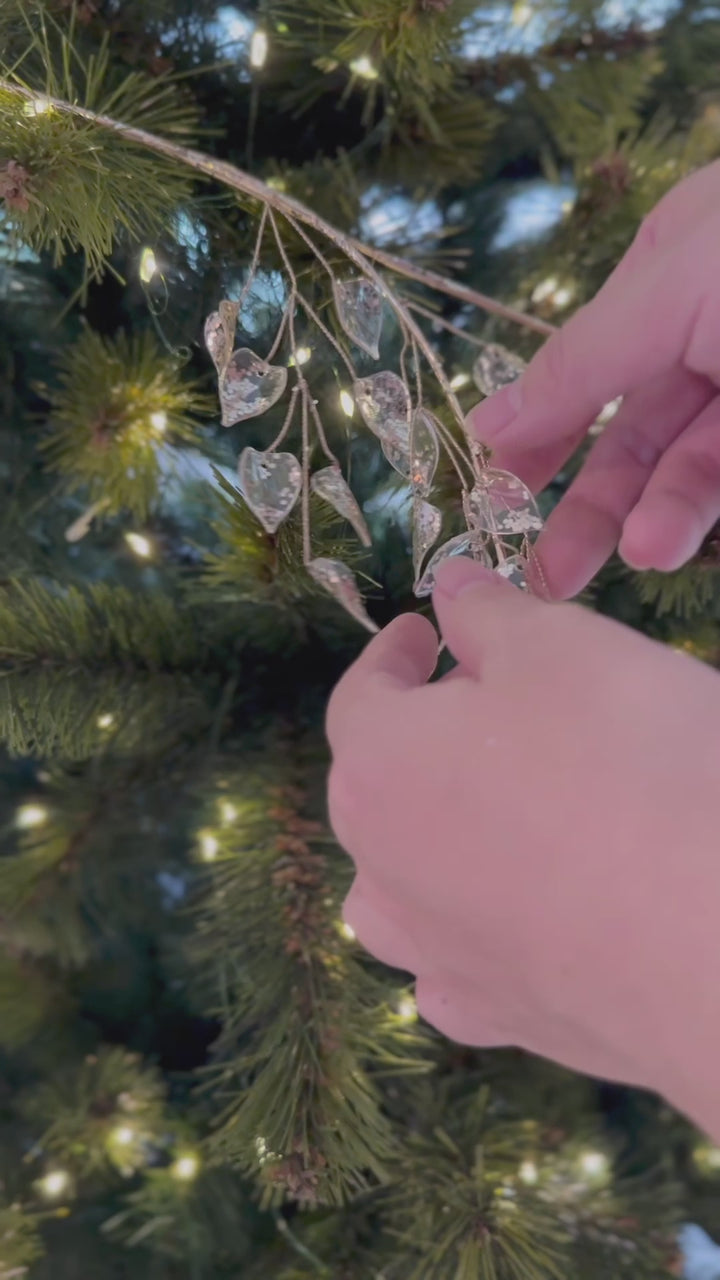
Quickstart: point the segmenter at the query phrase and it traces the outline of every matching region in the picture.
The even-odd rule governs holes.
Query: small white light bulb
[[[557,307],[565,307],[571,302],[574,295],[574,289],[568,286],[565,286],[556,290],[553,295],[552,300]]]
[[[40,1189],[44,1197],[48,1199],[55,1199],[61,1197],[69,1189],[70,1183],[70,1176],[66,1171],[58,1169],[50,1172],[43,1177],[39,1184]]]
[[[451,389],[455,390],[459,390],[466,386],[470,381],[470,376],[464,372],[460,372],[453,376],[450,382]]]
[[[363,55],[350,62],[350,70],[356,75],[364,79],[371,81],[377,80],[379,76],[378,70],[367,55]]]
[[[310,347],[298,347],[289,362],[289,367],[305,365],[311,359],[312,351]]]
[[[197,1177],[200,1169],[200,1162],[196,1155],[188,1153],[179,1157],[171,1167],[171,1173],[178,1181],[191,1181]]]
[[[28,830],[42,825],[47,821],[49,814],[46,807],[39,804],[30,803],[25,805],[20,806],[16,812],[15,819],[15,824],[19,829]]]
[[[345,415],[349,418],[353,418],[355,407],[355,403],[353,397],[347,390],[343,389],[340,393],[340,406]]]
[[[168,423],[168,417],[166,412],[162,410],[151,413],[150,422],[154,430],[161,434],[166,431]]]
[[[109,713],[104,713],[98,716],[96,723],[98,728],[105,730],[109,729],[115,724],[115,718],[113,714],[108,712]]]
[[[130,1145],[134,1140],[136,1136],[135,1131],[129,1126],[120,1126],[114,1130],[111,1135],[112,1140],[118,1144],[124,1146]]]
[[[149,558],[152,554],[152,545],[149,539],[143,535],[133,532],[129,532],[125,534],[125,541],[133,552],[139,557],[145,559]]]
[[[285,192],[287,189],[287,184],[284,178],[277,176],[272,176],[266,179],[266,184],[270,189],[281,192]]]
[[[340,926],[340,933],[349,941],[355,941],[357,936],[355,931],[349,923],[342,922]]]
[[[526,1186],[535,1185],[538,1180],[538,1170],[536,1164],[531,1160],[526,1160],[522,1162],[519,1171],[519,1178]]]
[[[151,247],[147,246],[143,248],[140,259],[139,275],[142,282],[146,284],[150,283],[158,270],[157,260],[154,251]]]
[[[412,996],[407,996],[399,1001],[397,1008],[398,1015],[403,1021],[408,1022],[416,1020],[417,1016],[417,1006],[415,1000]]]
[[[548,300],[555,292],[558,287],[558,281],[556,277],[548,277],[537,285],[532,291],[531,298],[533,302],[538,303]]]
[[[200,853],[203,860],[207,862],[211,862],[215,860],[218,854],[220,846],[217,837],[210,831],[203,831],[198,834]]]
[[[238,808],[231,802],[225,800],[221,802],[219,807],[221,820],[224,825],[230,825],[238,818]]]
[[[23,113],[29,117],[36,117],[46,114],[52,110],[52,103],[45,97],[40,95],[25,102],[23,106]]]
[[[584,1174],[589,1178],[598,1178],[604,1176],[608,1169],[609,1165],[608,1159],[604,1153],[597,1151],[587,1151],[582,1154],[580,1158],[580,1166]]]
[[[261,29],[256,29],[253,34],[250,45],[250,63],[253,68],[260,69],[265,65],[268,56],[269,44],[267,33]]]

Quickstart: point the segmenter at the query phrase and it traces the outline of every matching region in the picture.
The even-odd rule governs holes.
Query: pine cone
[[[4,198],[9,208],[27,212],[29,208],[29,198],[27,192],[27,184],[30,178],[29,172],[18,162],[11,159],[0,169],[0,199]]]

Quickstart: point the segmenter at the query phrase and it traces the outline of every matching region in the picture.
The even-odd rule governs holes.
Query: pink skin
[[[717,850],[720,679],[702,664],[573,604],[549,604],[525,595],[464,559],[444,565],[433,600],[442,636],[459,665],[453,675],[429,686],[439,647],[435,628],[419,615],[402,616],[372,642],[336,688],[327,716],[331,747],[330,810],[336,835],[355,861],[357,874],[345,916],[367,948],[382,960],[416,974],[419,1011],[449,1037],[473,1045],[514,1044],[588,1073],[656,1089],[720,1141],[718,928],[720,861]],[[602,404],[622,392],[627,400],[538,542],[545,574],[556,597],[579,591],[617,544],[633,564],[673,569],[693,553],[720,511],[720,164],[696,174],[662,201],[607,286],[537,357],[518,386],[483,403],[473,419],[478,433],[495,448],[498,465],[514,470],[535,488],[547,482],[581,438]]]

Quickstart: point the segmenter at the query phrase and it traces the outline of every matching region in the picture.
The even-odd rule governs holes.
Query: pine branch
[[[301,202],[264,184],[260,180],[230,164],[137,127],[55,97],[47,97],[53,110],[82,119],[123,139],[172,160],[261,203],[287,217],[295,219],[326,237],[385,292],[381,280],[373,273],[366,260],[371,259],[395,274],[414,280],[428,288],[544,335],[554,332],[554,327],[539,319],[526,315],[499,301],[374,246],[367,245],[331,226]],[[6,78],[0,78],[0,90],[29,101],[37,98],[33,91]],[[417,327],[408,322],[412,332]]]

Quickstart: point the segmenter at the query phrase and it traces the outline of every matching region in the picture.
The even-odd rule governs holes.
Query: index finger
[[[519,380],[479,405],[470,417],[473,433],[485,443],[500,450],[504,466],[510,466],[512,458],[541,448],[560,466],[576,446],[605,404],[632,391],[678,364],[719,382],[720,368],[716,344],[709,340],[720,311],[720,256],[717,245],[717,215],[711,215],[697,228],[666,251],[641,257],[633,273],[619,273],[610,279],[594,300],[581,309],[542,347]]]
[[[333,693],[328,707],[326,725],[328,739],[333,750],[352,728],[355,717],[360,708],[367,707],[369,699],[379,692],[391,693],[415,688],[426,683],[436,667],[439,648],[438,635],[429,620],[417,614],[406,614],[397,618],[368,644],[360,657],[343,677]]]

